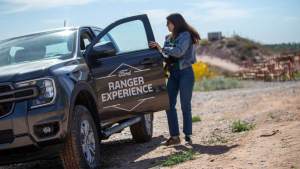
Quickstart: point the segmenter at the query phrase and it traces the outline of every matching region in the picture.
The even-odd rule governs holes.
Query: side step
[[[102,131],[101,137],[102,139],[106,139],[110,137],[112,134],[120,132],[125,128],[137,123],[141,121],[141,117],[136,117],[129,119],[121,123],[110,128],[108,128]]]

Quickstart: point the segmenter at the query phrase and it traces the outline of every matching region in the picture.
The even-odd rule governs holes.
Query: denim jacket
[[[189,32],[185,31],[185,32],[180,33],[177,38],[173,41],[167,36],[165,41],[163,49],[163,53],[171,57],[178,59],[179,63],[179,66],[180,70],[184,69],[188,67],[189,67],[196,62],[196,51],[195,46],[192,41],[192,38]]]

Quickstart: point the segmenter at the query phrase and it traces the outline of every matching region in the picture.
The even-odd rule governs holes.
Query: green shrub
[[[200,46],[205,46],[209,45],[209,41],[206,39],[202,39],[200,42]]]
[[[193,150],[187,150],[189,151],[184,151],[173,154],[164,161],[162,165],[165,166],[171,166],[176,165],[182,163],[186,161],[193,160],[194,158],[195,152],[191,151]]]
[[[296,80],[300,80],[300,70],[298,73],[297,71],[294,75]]]
[[[198,122],[202,121],[201,117],[199,116],[193,116],[192,119],[193,124],[194,122]]]
[[[232,125],[232,132],[239,132],[248,131],[254,128],[254,126],[256,125],[252,124],[239,120],[235,121],[234,121]]]
[[[219,77],[209,78],[211,79],[205,78],[200,81],[200,82],[195,84],[195,90],[206,91],[222,90],[229,89],[238,88],[242,87],[242,85],[238,80],[230,78],[226,78],[222,76],[217,76]]]
[[[258,47],[254,44],[256,43],[251,42],[247,42],[244,44],[244,48],[247,50],[251,50],[258,49]]]

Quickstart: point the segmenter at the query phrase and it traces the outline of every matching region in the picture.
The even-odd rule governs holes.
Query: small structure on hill
[[[211,41],[221,40],[222,38],[222,32],[209,32],[208,35],[208,40]]]

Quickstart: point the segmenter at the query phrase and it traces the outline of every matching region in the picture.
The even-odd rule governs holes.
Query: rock
[[[274,135],[280,132],[278,131],[280,130],[274,130],[270,133],[261,134],[260,137],[269,137]]]

